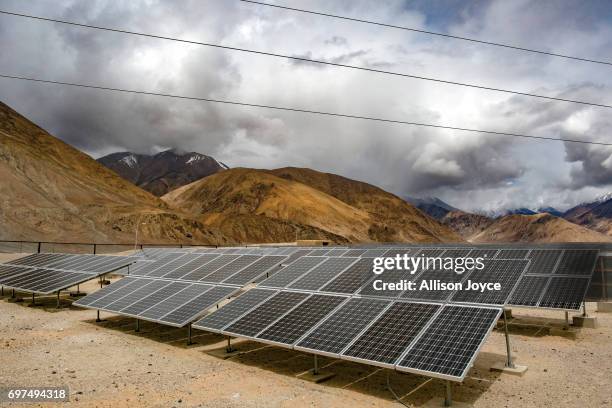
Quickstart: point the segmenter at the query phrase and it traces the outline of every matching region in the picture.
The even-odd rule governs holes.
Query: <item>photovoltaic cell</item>
[[[155,320],[159,320],[166,315],[210,289],[213,286],[202,284],[190,284],[188,287],[161,301],[152,307],[138,314],[144,318]]]
[[[500,309],[454,306],[445,306],[440,313],[427,328],[398,364],[398,369],[407,368],[449,376],[456,377],[462,380],[465,376],[480,347],[492,329],[500,313]]]
[[[99,299],[112,293],[119,289],[134,283],[138,280],[137,279],[128,277],[128,278],[121,279],[105,287],[100,289],[95,292],[84,297],[73,303],[75,305],[81,306],[88,305]]]
[[[280,256],[268,255],[262,257],[239,272],[226,279],[223,283],[241,285],[245,285],[252,282],[257,278],[272,269],[278,268],[281,263],[287,256]]]
[[[497,291],[491,290],[481,292],[477,290],[462,290],[457,292],[452,298],[453,301],[487,304],[497,304],[501,305],[505,304],[512,290],[522,275],[523,271],[528,263],[528,260],[510,260],[492,259],[484,261],[485,267],[481,270],[475,269],[468,275],[468,279],[476,283],[500,283],[501,290]]]
[[[238,290],[236,288],[230,287],[216,286],[200,295],[194,299],[177,309],[162,317],[160,320],[166,323],[183,326],[199,317],[210,308]]]
[[[469,256],[472,258],[476,258],[493,259],[499,250],[498,249],[490,248],[475,248],[470,252]]]
[[[561,255],[564,251],[560,250],[533,249],[529,255],[530,263],[526,272],[528,274],[551,274],[553,273]]]
[[[223,331],[240,336],[249,337],[254,337],[272,323],[290,310],[310,295],[302,293],[290,292],[281,292],[266,301],[255,309],[248,313],[225,329]]]
[[[389,250],[386,248],[371,248],[373,249],[368,249],[366,252],[361,255],[361,257],[370,257],[368,258],[377,257],[382,257]]]
[[[350,249],[348,250],[342,254],[342,257],[359,257],[367,251],[364,249]]]
[[[189,286],[189,284],[184,282],[173,282],[158,290],[122,309],[119,310],[122,313],[133,315],[137,315]]]
[[[325,256],[334,257],[340,257],[349,249],[345,248],[340,248],[342,249],[330,249],[325,255]]]
[[[547,285],[550,278],[546,276],[530,276],[526,275],[522,277],[514,291],[508,303],[513,305],[530,306],[534,307],[538,305],[539,300],[543,292]]]
[[[164,278],[169,279],[182,279],[186,275],[190,274],[195,270],[203,266],[214,259],[220,255],[214,254],[201,254],[203,255],[198,255],[193,259],[187,262],[181,266],[164,276]]]
[[[313,269],[304,276],[291,284],[289,288],[304,290],[317,290],[331,280],[356,261],[356,258],[343,258],[338,257],[334,258],[330,258]]]
[[[553,276],[539,304],[540,307],[566,309],[578,310],[583,302],[588,287],[589,277],[561,277]]]
[[[327,259],[323,257],[318,257],[306,256],[297,260],[290,265],[284,268],[269,278],[261,282],[260,286],[280,288],[283,288],[287,286],[297,279],[301,278],[305,274],[319,264]]]
[[[445,284],[458,283],[465,281],[468,274],[467,272],[460,274],[457,273],[453,270],[443,270],[428,270],[421,273],[414,281],[416,286],[416,290],[407,290],[402,293],[401,298],[421,300],[443,301],[449,298],[457,290],[441,290],[432,287],[434,281]]]
[[[390,365],[394,363],[439,309],[441,305],[401,302],[396,302],[379,317],[343,354],[351,357]]]
[[[96,307],[110,311],[119,312],[126,307],[146,297],[160,289],[172,283],[168,281],[153,280],[153,281],[127,294],[122,297],[111,302],[112,296],[107,297],[111,299],[104,298],[100,301],[106,300],[103,306],[98,307],[96,302]]]
[[[496,254],[496,259],[526,259],[529,252],[529,249],[502,249]]]
[[[217,283],[221,282],[225,280],[237,272],[243,269],[259,259],[260,259],[260,256],[252,255],[243,255],[238,258],[224,266],[207,276],[201,279],[203,281]]]
[[[260,289],[256,288],[248,291],[242,294],[237,298],[195,323],[193,327],[203,330],[220,330],[227,326],[247,312],[255,307],[276,293],[276,291],[268,289]]]
[[[335,354],[339,353],[389,305],[390,301],[374,299],[358,298],[353,298],[343,305],[301,341],[296,345],[299,347]]]
[[[347,299],[345,297],[320,295],[314,294],[259,335],[257,337],[263,339],[289,345],[294,343],[310,329],[339,305]]]
[[[355,293],[371,279],[375,276],[373,272],[373,258],[361,258],[320,290],[324,292],[329,292],[349,294]]]
[[[580,250],[566,249],[563,254],[563,255],[555,272],[555,274],[591,276],[595,266],[599,251],[597,250]]]
[[[208,275],[212,274],[217,270],[233,261],[239,257],[239,255],[220,255],[209,262],[187,274],[182,277],[182,279],[187,280],[199,281],[203,279]]]

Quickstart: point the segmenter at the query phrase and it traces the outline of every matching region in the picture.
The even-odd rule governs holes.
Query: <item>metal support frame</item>
[[[12,289],[11,299],[12,297],[14,300],[15,296],[15,289]]]
[[[1,296],[4,296],[4,287],[2,286],[0,290],[1,290]]]
[[[80,294],[80,286],[81,285],[77,284],[77,295]]]
[[[36,305],[35,300],[35,293],[32,293],[32,305],[34,306]]]
[[[567,311],[565,311],[565,326],[568,327],[569,327],[570,323],[569,325],[569,312]]]
[[[230,353],[235,351],[231,344],[231,337],[229,336],[227,336],[227,340],[226,353]]]
[[[140,319],[136,319],[136,327],[135,331],[138,332],[140,332]]]
[[[57,294],[57,301],[56,308],[59,309],[60,307],[60,291],[58,291]]]
[[[97,315],[96,322],[101,322],[100,315],[100,310],[97,310]]]
[[[445,389],[444,407],[448,407],[452,406],[452,393],[451,382],[450,380],[446,380]]]
[[[312,370],[313,375],[318,375],[319,373],[318,356],[317,354],[314,354],[314,363],[313,372]]]
[[[192,342],[192,325],[193,324],[189,323],[188,328],[188,340],[187,345],[191,345],[195,343]]]
[[[586,318],[587,316],[588,318],[586,307],[586,301],[583,301],[583,311],[582,316]]]
[[[503,312],[504,328],[506,345],[507,357],[506,361],[505,366],[509,368],[515,368],[514,361],[513,363],[511,351],[510,338],[508,328],[506,312],[506,309],[503,309]]]

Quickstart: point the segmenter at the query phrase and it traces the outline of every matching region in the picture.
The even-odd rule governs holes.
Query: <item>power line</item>
[[[288,59],[296,61],[318,64],[351,69],[427,81],[484,90],[544,99],[598,107],[612,109],[612,105],[542,95],[474,84],[460,82],[396,72],[332,62],[282,54],[274,53],[210,43],[187,40],[164,36],[98,26],[23,14],[4,11],[0,9],[0,14],[8,15],[74,26],[93,29],[165,40],[229,50],[273,57]]]
[[[497,131],[475,129],[444,125],[397,120],[385,118],[329,112],[298,108],[285,107],[226,100],[170,94],[110,87],[87,84],[74,83],[11,75],[4,74],[0,74],[0,78],[19,80],[92,89],[119,92],[142,95],[156,96],[187,100],[207,102],[230,105],[239,106],[261,108],[275,110],[311,114],[325,116],[364,120],[387,123],[415,126],[460,131],[522,138],[553,141],[558,141],[593,145],[608,146],[612,146],[612,143],[587,141],[581,140],[529,135]]]
[[[612,62],[597,60],[544,51],[507,44],[488,41],[436,32],[413,28],[404,26],[400,26],[373,21],[326,13],[296,8],[263,2],[248,0],[238,0],[245,3],[250,3],[259,5],[309,14],[334,18],[355,22],[363,23],[390,28],[403,30],[454,39],[476,43],[500,47],[550,56],[580,61],[612,66]]]

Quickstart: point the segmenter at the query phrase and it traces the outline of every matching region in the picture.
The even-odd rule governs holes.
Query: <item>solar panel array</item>
[[[30,255],[10,261],[0,265],[0,285],[12,288],[16,290],[42,294],[49,294],[63,290],[95,278],[101,275],[127,267],[136,260],[132,257],[85,255],[61,254],[50,254],[42,253]]]
[[[177,327],[182,327],[201,316],[209,309],[238,291],[236,287],[203,284],[180,281],[173,281],[140,277],[127,277],[77,301],[74,305],[92,309],[101,310]]]
[[[234,336],[241,337],[289,348],[410,372],[426,373],[431,376],[460,381],[464,378],[482,344],[502,311],[498,308],[421,303],[299,292],[255,288],[193,324],[193,328]],[[434,335],[442,330],[446,330],[439,359],[424,367],[427,351],[431,351],[430,343],[441,340]],[[404,357],[411,355],[413,350],[421,357],[413,361]],[[447,323],[454,315],[458,318],[450,328]],[[466,333],[462,327],[473,327],[473,332]]]

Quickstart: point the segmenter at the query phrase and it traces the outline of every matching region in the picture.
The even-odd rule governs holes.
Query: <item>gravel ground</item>
[[[433,397],[443,397],[444,382],[419,376],[400,374],[366,365],[320,357],[320,365],[337,376],[321,384],[313,384],[297,377],[311,368],[313,356],[247,341],[235,341],[236,346],[247,353],[225,360],[209,355],[207,351],[224,348],[225,341],[222,336],[194,331],[195,346],[186,346],[187,331],[147,322],[142,322],[140,334],[135,332],[134,320],[102,313],[103,322],[95,323],[95,311],[71,307],[65,295],[62,309],[55,310],[55,297],[37,299],[39,306],[29,307],[29,296],[22,303],[11,303],[6,295],[0,303],[0,382],[3,386],[70,386],[71,402],[55,405],[88,407],[400,407],[386,387],[387,375],[394,390],[409,406],[420,406]],[[453,384],[453,399],[481,407],[595,407],[612,406],[612,314],[590,313],[599,319],[599,329],[578,329],[576,339],[549,334],[542,327],[522,326],[531,323],[561,326],[564,313],[530,309],[513,309],[515,318],[511,327],[512,348],[517,363],[530,367],[522,378],[489,371],[491,365],[505,359],[505,339],[502,331],[493,331],[463,384]],[[96,291],[96,283],[81,285],[81,291]],[[31,408],[38,404],[22,404]]]

